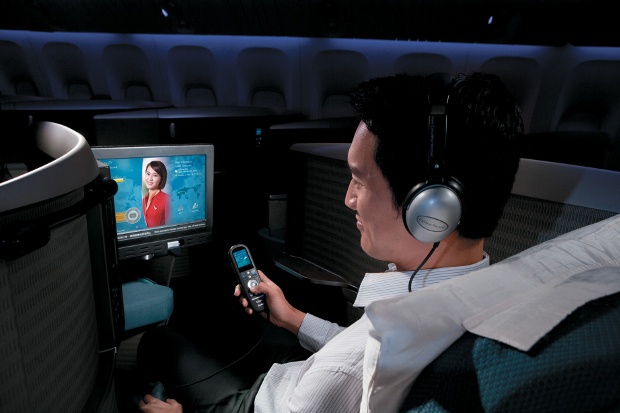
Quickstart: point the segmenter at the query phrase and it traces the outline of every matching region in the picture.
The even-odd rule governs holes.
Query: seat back
[[[94,270],[94,249],[105,257],[106,240],[96,230],[88,231],[97,222],[100,230],[103,225],[99,199],[93,201],[89,194],[99,191],[91,186],[99,177],[99,167],[84,138],[72,130],[58,124],[44,123],[38,130],[35,137],[38,148],[52,160],[39,167],[0,184],[0,332],[0,383],[0,412],[63,412],[74,411],[117,412],[113,377],[115,354],[115,329],[110,286],[104,266]],[[104,258],[96,264],[107,262]]]
[[[528,352],[522,352],[502,343],[467,332],[423,370],[401,406],[400,411],[409,413],[466,411],[471,412],[617,412],[620,407],[620,330],[620,294],[614,294],[591,302],[576,310],[551,331]]]

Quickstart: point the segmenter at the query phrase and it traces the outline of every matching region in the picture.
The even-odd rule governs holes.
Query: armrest
[[[342,277],[303,258],[283,253],[274,257],[275,266],[299,278],[315,284],[342,287],[350,290],[357,291],[357,287],[351,285]]]

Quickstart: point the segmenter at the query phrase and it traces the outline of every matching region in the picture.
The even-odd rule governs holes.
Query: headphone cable
[[[418,272],[421,268],[428,260],[434,252],[439,245],[440,241],[438,241],[433,244],[433,246],[427,255],[424,259],[411,275],[408,285],[408,291],[411,292],[412,290],[412,283],[413,279]]]
[[[236,360],[216,371],[211,374],[193,382],[173,386],[174,389],[178,389],[191,386],[196,384],[207,380],[223,371],[227,369],[238,362],[243,359],[255,349],[260,343],[263,339],[266,333],[269,324],[267,324],[261,336],[257,342],[242,356]],[[436,241],[431,249],[424,259],[411,275],[408,285],[408,291],[411,292],[412,281],[415,276],[432,255],[436,249],[439,245],[440,241]],[[269,313],[267,309],[267,315],[267,323],[269,323]]]
[[[257,342],[242,356],[236,360],[207,376],[193,382],[173,386],[174,389],[179,389],[184,387],[188,387],[207,380],[212,377],[227,369],[238,362],[243,359],[254,350],[263,339],[266,333],[267,328],[269,324],[267,324],[261,336]],[[411,292],[412,281],[415,276],[432,255],[438,246],[439,246],[440,241],[434,243],[432,248],[424,259],[411,275],[408,285],[408,291]],[[269,323],[269,313],[267,309],[267,322]]]

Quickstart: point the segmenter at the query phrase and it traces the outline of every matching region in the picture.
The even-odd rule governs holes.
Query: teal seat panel
[[[544,337],[529,352],[522,352],[502,343],[467,332],[421,373],[402,405],[400,411],[409,413],[450,412],[580,412],[620,412],[620,294],[614,294],[591,302],[575,311]]]
[[[173,290],[169,287],[158,284],[146,278],[139,278],[135,280],[123,283],[122,287],[125,318],[125,331],[161,322],[170,318],[172,314],[174,306],[174,297]]]

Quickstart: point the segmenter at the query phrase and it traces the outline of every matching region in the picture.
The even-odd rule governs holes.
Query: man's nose
[[[355,210],[356,198],[349,185],[349,188],[346,193],[345,195],[344,202],[347,207],[353,210]]]

